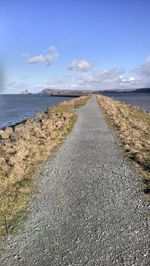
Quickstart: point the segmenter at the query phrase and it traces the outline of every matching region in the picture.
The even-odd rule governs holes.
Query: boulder
[[[0,139],[2,139],[2,136],[1,135],[3,134],[3,130],[0,130]]]
[[[39,122],[42,122],[43,119],[47,118],[47,114],[43,111],[41,112],[40,112],[36,115],[35,120]]]
[[[33,125],[34,121],[35,123],[35,118],[29,118],[31,119],[27,119],[25,123],[25,125]]]
[[[4,139],[9,139],[10,137],[13,133],[13,131],[12,127],[9,127],[5,128],[6,129],[0,131],[0,138],[6,140]]]
[[[24,129],[25,125],[24,126],[21,122],[20,124],[14,127],[14,131],[17,132],[22,131]]]

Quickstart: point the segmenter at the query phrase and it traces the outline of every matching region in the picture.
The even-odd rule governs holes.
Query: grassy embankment
[[[143,175],[143,180],[146,184],[145,191],[146,195],[150,193],[150,139],[150,113],[147,113],[140,109],[131,105],[127,104],[114,100],[109,97],[97,95],[97,100],[100,105],[105,113],[108,120],[111,124],[118,131],[120,138],[122,144],[127,154],[136,164]]]
[[[7,128],[0,134],[1,139],[0,152],[0,235],[8,234],[15,231],[19,222],[25,214],[26,207],[34,187],[32,177],[34,173],[38,170],[40,165],[47,159],[52,151],[61,143],[63,139],[71,130],[76,120],[75,108],[78,108],[82,106],[86,103],[90,96],[83,96],[73,100],[65,102],[53,108],[48,108],[45,112],[41,112],[35,117],[27,120],[15,126]]]

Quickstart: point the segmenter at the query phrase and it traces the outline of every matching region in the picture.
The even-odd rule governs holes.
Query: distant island
[[[39,94],[43,94],[42,95],[44,94],[52,96],[59,96],[59,97],[63,96],[74,97],[81,96],[85,94],[89,94],[93,92],[92,91],[82,90],[84,91],[78,90],[68,90],[54,89],[46,88],[42,90]]]
[[[128,90],[130,89],[118,90],[120,89],[112,90],[99,90],[95,91],[89,90],[69,90],[58,89],[46,88],[42,90],[42,91],[38,93],[43,95],[43,94],[51,96],[57,96],[61,97],[62,96],[75,97],[89,94],[93,93],[94,94],[101,94],[106,93],[104,94],[115,93],[134,93],[132,92],[141,93],[150,93],[150,88],[143,88]]]
[[[117,93],[115,92],[120,93],[134,93],[132,92],[141,93],[150,93],[150,88],[138,88],[136,89],[127,89],[121,90],[117,89],[113,90],[102,90],[94,91],[94,93],[101,93],[99,94],[106,93],[104,94],[109,93]]]

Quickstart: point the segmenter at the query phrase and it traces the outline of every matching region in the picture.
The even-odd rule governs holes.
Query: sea
[[[147,112],[150,112],[150,93],[148,92],[143,92],[145,93],[139,92],[141,93],[137,92],[105,92],[102,94],[109,97],[113,97],[111,98],[121,101],[125,103],[131,104],[141,109],[142,109]]]
[[[37,114],[39,112],[45,110],[49,107],[52,107],[64,101],[73,99],[70,97],[59,97],[44,95],[40,95],[36,94],[38,95],[0,95],[0,129],[9,126],[16,124],[28,118],[30,118]],[[112,92],[114,93],[109,92],[109,94],[107,91],[106,95],[114,98],[115,99],[134,105],[146,111],[146,112],[150,112],[150,93],[139,93],[133,92],[127,93],[129,92],[122,93]]]
[[[8,126],[14,125],[28,118],[30,118],[37,114],[38,112],[46,110],[48,107],[52,107],[58,104],[67,100],[71,100],[73,98],[69,97],[51,97],[47,95],[33,95],[35,94],[29,95],[18,95],[12,94],[14,95],[0,95],[0,129],[1,129]]]

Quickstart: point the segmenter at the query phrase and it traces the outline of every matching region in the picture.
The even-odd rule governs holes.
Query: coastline
[[[64,97],[50,97],[46,95],[34,94],[30,95],[12,94],[2,95],[1,93],[0,98],[0,129],[4,129],[6,127],[10,127],[19,123],[19,124],[28,119],[31,118],[35,117],[39,112],[46,111],[46,109],[51,107],[52,108],[57,105],[62,103],[62,102],[70,100],[76,98]]]
[[[18,124],[0,131],[0,137],[1,141],[0,150],[0,199],[1,200],[0,207],[0,234],[3,235],[11,233],[15,229],[18,222],[22,218],[31,194],[33,187],[32,176],[38,170],[40,166],[62,142],[64,138],[71,130],[77,118],[74,109],[80,107],[86,103],[90,96],[83,96],[73,100],[64,102],[52,108],[48,108],[46,111],[40,112],[33,118],[30,118]]]

